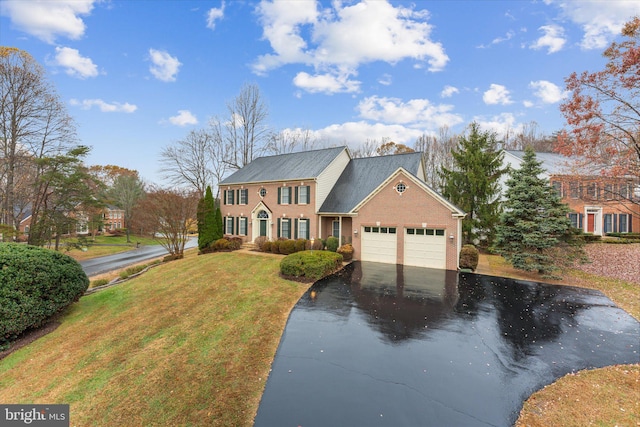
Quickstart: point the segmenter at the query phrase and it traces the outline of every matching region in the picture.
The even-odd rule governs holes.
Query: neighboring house
[[[98,231],[103,231],[108,232],[126,227],[124,219],[124,210],[112,205],[108,205],[102,214],[103,222]],[[75,214],[77,220],[75,232],[70,232],[69,234],[85,235],[92,231],[88,226],[89,219],[83,212],[79,212]],[[32,217],[30,209],[27,209],[21,216],[19,226],[19,230],[23,235],[28,235],[31,227],[31,221]]]
[[[612,178],[597,174],[578,174],[573,171],[567,157],[554,153],[536,153],[537,159],[542,162],[542,166],[547,172],[546,177],[572,211],[569,215],[573,226],[587,233],[598,235],[615,232],[623,233],[636,231],[640,231],[640,183],[632,179],[622,178]],[[524,156],[524,151],[506,151],[504,161],[514,168],[519,168]]]
[[[126,228],[124,217],[124,210],[116,206],[112,205],[108,205],[105,209],[103,215],[103,230],[107,232],[112,231],[117,229],[121,229]]]
[[[339,238],[341,244],[352,243],[354,250],[354,259],[453,270],[458,269],[458,259],[461,246],[461,223],[464,213],[426,185],[421,153],[411,153],[388,156],[352,159],[347,147],[333,148],[265,157],[256,159],[221,182],[221,205],[225,234],[241,236],[245,241],[253,241],[261,235],[273,240],[280,238],[327,239],[330,235]]]

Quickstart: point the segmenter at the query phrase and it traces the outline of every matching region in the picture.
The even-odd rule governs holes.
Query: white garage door
[[[372,227],[366,226],[362,228],[361,247],[361,260],[384,263],[391,263],[395,264],[397,261],[397,235],[395,227]]]
[[[441,269],[446,269],[446,238],[444,229],[414,228],[405,228],[404,265]]]

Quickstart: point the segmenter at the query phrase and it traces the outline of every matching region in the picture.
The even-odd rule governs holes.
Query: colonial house
[[[640,231],[640,183],[630,178],[616,178],[604,176],[597,171],[589,174],[576,173],[570,165],[567,157],[554,153],[536,153],[537,160],[542,162],[542,166],[547,171],[545,176],[571,210],[569,216],[573,226],[587,233],[598,235],[603,235],[616,232],[621,233]],[[524,151],[505,151],[504,162],[514,168],[519,168],[524,156]]]
[[[103,215],[103,226],[100,231],[108,232],[113,231],[117,229],[123,229],[127,227],[125,223],[124,216],[124,210],[116,206],[112,205],[108,205],[104,210]]]
[[[351,243],[354,249],[354,258],[359,260],[456,270],[461,246],[461,222],[466,214],[425,184],[425,171],[420,152],[367,158],[352,158],[347,147],[332,148],[258,158],[220,182],[221,207],[226,235],[235,235],[251,242],[261,235],[269,239],[288,238],[325,239],[331,236],[338,238],[341,244]]]

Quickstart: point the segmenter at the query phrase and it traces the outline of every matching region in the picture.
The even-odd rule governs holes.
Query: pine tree
[[[442,191],[443,195],[468,214],[462,224],[464,243],[470,243],[488,246],[492,243],[495,227],[499,221],[500,207],[500,194],[499,179],[506,172],[502,167],[503,153],[498,149],[495,134],[488,132],[481,132],[477,123],[471,123],[468,137],[461,137],[456,148],[452,150],[453,166],[450,170],[443,166],[440,173],[444,183]]]
[[[542,177],[544,171],[532,148],[527,147],[520,170],[512,170],[506,183],[507,187],[505,194],[504,211],[501,216],[495,240],[495,249],[515,268],[526,271],[536,271],[545,277],[557,277],[552,275],[564,266],[571,265],[576,258],[584,257],[581,239],[577,238],[578,231],[572,228],[568,216],[569,208],[561,201],[560,197],[550,185],[548,179]]]

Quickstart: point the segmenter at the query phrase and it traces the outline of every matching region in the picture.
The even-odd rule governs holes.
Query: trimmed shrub
[[[271,252],[271,250],[272,242],[267,240],[267,241],[264,242],[261,247],[262,247],[261,251],[264,252]]]
[[[182,254],[171,254],[164,256],[162,262],[169,262],[182,259],[184,258],[184,255]]]
[[[339,246],[339,239],[333,236],[329,236],[326,241],[326,246],[327,250],[332,252],[336,252]]]
[[[318,238],[319,239],[315,239],[311,248],[311,249],[321,251],[319,250],[323,250],[325,247],[325,240]]]
[[[298,252],[306,250],[310,245],[309,241],[303,238],[302,238],[295,240],[295,252]]]
[[[271,253],[278,254],[280,253],[279,247],[280,247],[281,240],[275,240],[271,242]]]
[[[97,279],[95,280],[90,282],[90,288],[94,288],[96,287],[103,286],[109,283],[109,280],[107,279]]]
[[[288,255],[293,253],[296,252],[295,247],[295,241],[293,240],[286,240],[279,242],[279,250],[281,254]]]
[[[146,265],[141,265],[130,267],[119,273],[119,276],[121,279],[125,279],[144,270],[148,265],[144,264]]]
[[[601,242],[601,236],[588,233],[585,233],[581,235],[581,236],[585,243]]]
[[[9,343],[26,330],[41,326],[52,316],[61,311],[73,302],[78,300],[87,289],[90,282],[79,263],[69,256],[50,250],[38,247],[11,243],[0,243],[0,348],[7,347]]]
[[[224,238],[222,238],[217,240],[212,244],[212,248],[216,251],[223,251],[230,250],[230,245],[231,247],[230,241]]]
[[[341,254],[344,260],[345,261],[349,261],[352,259],[354,250],[351,244],[347,244],[343,245],[337,249],[337,253]]]
[[[254,242],[257,247],[259,251],[265,252],[269,252],[270,250],[270,243],[267,237],[265,236],[258,236],[254,241]],[[267,243],[269,243],[269,248],[267,249],[263,246]]]
[[[461,249],[459,263],[460,268],[466,269],[470,269],[473,271],[475,271],[477,267],[479,259],[479,252],[476,247],[470,244],[465,244]]]
[[[619,232],[609,232],[611,233],[606,233],[607,236],[614,237],[620,237],[634,239],[640,239],[640,232],[621,233]]]
[[[342,266],[342,256],[336,253],[325,251],[303,251],[289,255],[282,260],[280,264],[280,271],[282,275],[310,281],[317,280],[334,272]]]
[[[242,238],[240,237],[235,236],[233,237],[227,238],[229,241],[231,250],[239,250],[241,247],[243,243]]]

